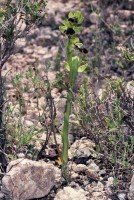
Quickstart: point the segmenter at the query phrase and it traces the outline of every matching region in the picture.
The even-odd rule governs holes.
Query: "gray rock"
[[[111,195],[112,193],[111,186],[113,186],[114,182],[114,178],[113,177],[109,177],[107,181],[106,182],[105,190],[107,194]]]
[[[87,167],[87,170],[85,172],[89,178],[92,178],[96,180],[99,180],[99,172],[100,170],[98,166],[93,162]]]
[[[105,193],[104,188],[104,186],[99,180],[98,183],[93,182],[92,184],[88,184],[85,189],[87,190],[85,191],[89,191],[89,199],[92,200],[108,200]]]
[[[98,24],[99,20],[99,15],[94,12],[92,12],[89,17],[89,18],[91,22],[91,23],[96,24]]]
[[[27,121],[26,119],[25,124],[27,127],[32,127],[34,124],[32,121],[28,120]]]
[[[53,199],[56,200],[78,200],[76,199],[83,200],[87,200],[87,196],[86,198],[87,193],[88,192],[86,192],[82,189],[76,188],[74,189],[69,186],[68,187],[64,187],[63,190],[61,190],[57,193],[55,198]]]
[[[76,140],[71,146],[69,150],[69,158],[72,159],[74,157],[87,157],[91,155],[94,157],[96,157],[96,153],[93,148],[95,147],[95,144],[89,139],[87,139],[83,137],[84,138],[79,139],[81,140]]]
[[[134,98],[134,89],[133,82],[131,81],[129,81],[126,86],[126,92],[130,94],[131,98]]]
[[[86,171],[88,169],[86,165],[82,164],[80,164],[72,166],[74,171],[74,172],[78,173]]]
[[[129,191],[128,197],[130,200],[134,200],[134,174],[132,177],[130,186]]]
[[[51,164],[48,164],[43,161],[38,162],[26,159],[20,159],[10,162],[7,168],[7,172],[3,179],[2,180],[2,192],[4,193],[6,200],[26,200],[35,198],[39,198],[43,197],[48,194],[54,185],[55,183],[55,177],[56,171],[55,167]]]
[[[122,20],[129,20],[130,19],[133,14],[134,16],[134,11],[132,10],[133,11],[129,10],[123,10],[125,9],[121,10],[118,10],[118,15],[121,19]]]
[[[118,196],[119,200],[126,200],[126,194],[124,193],[119,193]]]
[[[23,153],[18,153],[17,156],[19,158],[25,158],[25,154]]]
[[[1,191],[0,193],[0,200],[2,200],[4,197],[4,195]]]

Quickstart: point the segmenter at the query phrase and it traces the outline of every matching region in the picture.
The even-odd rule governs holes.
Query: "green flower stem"
[[[76,59],[77,60],[72,60],[73,56],[73,51],[72,53],[73,46],[72,39],[68,39],[68,41],[66,45],[67,59],[68,62],[70,67],[69,78],[70,89],[73,91],[77,75],[78,71],[78,60]]]
[[[81,48],[85,49],[77,36],[81,29],[81,25],[83,21],[84,18],[81,12],[79,11],[77,11],[73,13],[71,11],[68,15],[68,20],[64,20],[62,24],[64,24],[63,25],[59,27],[62,33],[67,36],[68,39],[66,44],[66,48],[67,62],[65,62],[65,66],[66,68],[69,72],[68,94],[67,97],[66,106],[64,116],[64,122],[62,134],[61,133],[63,146],[62,153],[62,166],[63,174],[66,180],[69,178],[68,169],[67,170],[68,157],[69,141],[68,137],[69,127],[69,117],[71,113],[72,103],[74,99],[74,87],[75,85],[78,72],[83,72],[86,68],[88,64],[84,62],[83,61],[80,56],[75,55],[75,47],[79,47],[77,48],[81,50]],[[75,21],[74,23],[71,21],[69,19],[74,19]],[[86,49],[86,53],[88,52]]]
[[[69,142],[68,138],[69,124],[69,117],[71,113],[71,104],[73,96],[72,95],[71,91],[68,91],[66,106],[64,116],[64,123],[62,137],[63,147],[62,156],[63,166],[64,168],[67,164],[68,160],[68,154]],[[66,45],[66,47],[67,59],[70,66],[72,69],[71,64],[72,66],[72,47],[71,40],[69,39]],[[70,71],[70,75],[69,80],[71,76],[71,69]],[[70,85],[69,86],[70,88]]]
[[[71,113],[71,104],[73,96],[72,97],[72,92],[70,91],[67,96],[66,111],[65,109],[64,120],[63,132],[62,136],[63,148],[62,154],[63,166],[66,166],[68,161],[68,154],[69,142],[68,138],[69,122],[69,117]]]
[[[67,56],[67,60],[71,68],[72,62],[72,43],[71,39],[68,39],[68,40],[66,44],[66,50]]]
[[[69,141],[68,137],[69,127],[69,117],[71,113],[71,106],[73,99],[73,92],[76,79],[78,67],[78,63],[77,59],[73,61],[72,58],[72,46],[71,41],[70,39],[67,43],[67,49],[66,47],[67,53],[67,59],[70,66],[69,81],[69,86],[67,98],[66,107],[64,117],[64,123],[62,137],[63,146],[62,157],[63,165],[64,169],[67,164],[68,160],[68,155]]]

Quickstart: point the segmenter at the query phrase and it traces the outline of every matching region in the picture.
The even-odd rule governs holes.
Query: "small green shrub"
[[[133,125],[133,101],[131,97],[124,88],[125,88],[123,80],[118,78],[116,79],[107,80],[106,86],[104,87],[101,98],[97,95],[96,95],[92,85],[85,81],[83,85],[81,86],[77,101],[77,105],[79,108],[79,113],[76,112],[76,117],[79,122],[80,130],[84,129],[83,130],[83,134],[87,133],[87,137],[91,138],[95,142],[96,146],[96,150],[104,156],[104,164],[106,159],[109,165],[113,166],[115,170],[120,171],[119,169],[127,169],[131,171],[131,166],[133,161],[134,141],[133,130],[134,132]]]
[[[6,130],[5,125],[3,113],[4,105],[4,92],[5,85],[4,87],[5,82],[3,81],[2,70],[4,65],[12,54],[13,54],[14,50],[15,43],[19,37],[20,38],[21,38],[25,36],[35,25],[39,24],[42,19],[43,18],[45,13],[44,10],[46,5],[46,1],[42,0],[38,1],[29,1],[25,0],[21,1],[17,1],[14,4],[12,0],[8,0],[1,3],[2,5],[0,9],[0,62],[0,136],[1,134],[0,141],[1,147],[0,157],[0,161],[4,170],[6,169],[7,161],[5,155],[6,134]],[[19,97],[20,93],[18,90],[18,97],[20,100],[23,105],[22,98]]]

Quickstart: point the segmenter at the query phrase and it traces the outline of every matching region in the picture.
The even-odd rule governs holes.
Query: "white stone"
[[[17,40],[16,43],[17,48],[24,48],[26,45],[26,38],[21,38]]]
[[[87,166],[83,164],[79,164],[74,166],[73,167],[74,172],[78,173],[81,172],[85,172],[83,171],[87,170]]]
[[[96,190],[98,192],[103,192],[104,188],[104,186],[99,180],[96,187],[95,186],[93,190]]]
[[[131,98],[133,98],[134,96],[134,86],[132,81],[129,81],[126,86],[126,92],[130,94]]]
[[[39,152],[41,150],[42,146],[40,141],[35,141],[34,144],[34,149],[38,150]]]
[[[99,22],[99,15],[94,12],[92,12],[89,17],[89,18],[91,22],[91,23],[96,24]]]
[[[4,200],[3,199],[4,197],[4,195],[1,191],[0,194],[0,199]]]
[[[43,197],[48,194],[54,185],[55,183],[55,175],[56,171],[54,166],[52,164],[48,164],[43,161],[38,162],[26,159],[19,159],[10,162],[7,168],[7,172],[3,179],[2,180],[2,191],[4,194],[7,200],[11,199],[12,200],[26,200],[35,198],[39,198]]]
[[[112,186],[114,182],[114,178],[113,177],[109,177],[106,185],[108,186],[106,187]]]
[[[88,192],[86,192],[82,189],[78,189],[76,188],[74,189],[69,186],[67,187],[65,187],[57,193],[54,199],[55,200],[78,200],[76,199],[81,200],[87,200],[87,196],[86,198],[87,193]]]
[[[124,193],[119,193],[118,196],[119,200],[125,200],[126,198],[126,194]]]
[[[24,153],[18,153],[17,156],[19,158],[24,158],[25,157]]]
[[[128,197],[130,200],[134,200],[134,174],[132,177],[130,186],[129,191]]]
[[[92,195],[92,196],[91,200],[106,200],[106,198],[104,192],[94,192]]]
[[[26,126],[29,127],[33,126],[33,122],[29,120],[26,120],[25,123]]]
[[[57,92],[58,94],[59,90],[58,88],[54,88],[51,90],[51,94],[53,98],[56,97],[57,97]]]
[[[99,166],[97,166],[94,162],[93,160],[91,164],[90,162],[90,165],[88,167],[89,170],[92,170],[96,172],[99,172],[100,168],[99,170]]]
[[[71,178],[73,179],[77,179],[75,178],[79,177],[79,174],[72,171],[71,174]]]
[[[56,77],[56,72],[50,71],[48,71],[47,76],[48,74],[48,78],[50,81],[54,81]]]
[[[114,178],[113,177],[109,177],[107,182],[106,183],[105,189],[107,193],[107,194],[111,195],[112,193],[111,186],[113,186],[114,182]]]
[[[24,53],[28,54],[32,54],[34,52],[33,48],[29,47],[27,47],[23,49]]]
[[[108,200],[106,196],[105,197],[104,185],[100,182],[99,182],[95,185],[94,183],[93,185],[89,184],[86,186],[86,190],[89,191],[90,195],[90,198],[88,199],[93,200]]]
[[[68,153],[69,153],[69,158],[72,159],[74,157],[87,157],[91,155],[94,157],[96,157],[96,153],[93,148],[95,147],[95,145],[90,139],[82,138],[80,140],[76,140],[71,146]]]

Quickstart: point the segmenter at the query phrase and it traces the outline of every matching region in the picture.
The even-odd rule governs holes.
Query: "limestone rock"
[[[76,171],[76,173],[85,172],[87,170],[87,166],[83,164],[80,164],[72,166],[75,173]]]
[[[86,162],[90,164],[87,166],[87,170],[85,172],[88,177],[94,179],[95,180],[99,180],[100,176],[99,178],[100,171],[99,166],[98,166],[93,162],[95,161],[90,160],[90,162]]]
[[[87,185],[85,189],[90,192],[88,193],[90,194],[89,197],[90,200],[108,200],[105,193],[104,188],[104,186],[101,182],[97,181],[99,182],[94,184],[96,185],[92,184],[94,185],[91,184]]]
[[[134,174],[131,180],[130,189],[129,187],[129,192],[128,196],[130,200],[134,200]]]
[[[126,198],[126,194],[124,193],[119,193],[118,196],[119,200],[125,200]]]
[[[1,191],[0,193],[0,200],[3,200],[4,196],[4,195]]]
[[[72,159],[74,157],[79,157],[77,158],[83,157],[87,157],[91,155],[94,157],[96,157],[96,153],[93,148],[95,147],[95,144],[89,139],[87,139],[83,137],[84,138],[79,139],[81,140],[76,140],[71,146],[69,150],[69,158]]]
[[[134,13],[133,9],[132,11],[128,10],[119,10],[118,13],[119,17],[123,20],[127,20],[131,19],[131,18],[134,14]]]
[[[83,200],[87,200],[87,196],[86,198],[87,193],[88,192],[86,192],[82,189],[78,189],[76,188],[74,189],[69,186],[68,187],[64,187],[63,190],[61,190],[57,193],[55,198],[53,199],[56,200],[78,200],[76,199]]]
[[[29,128],[33,126],[34,124],[32,121],[28,120],[26,120],[25,123],[25,125]]]
[[[114,182],[114,178],[113,177],[109,177],[107,181],[106,182],[105,190],[107,194],[111,195],[112,193],[111,186],[113,186]]]
[[[17,156],[19,158],[25,158],[25,154],[23,153],[18,153]]]
[[[38,162],[26,159],[19,159],[10,162],[7,168],[7,172],[3,179],[2,180],[2,191],[4,194],[6,199],[9,200],[9,199],[14,200],[26,200],[35,198],[39,198],[43,197],[48,194],[54,185],[55,183],[55,176],[56,172],[55,168],[52,164],[48,164],[43,161]]]
[[[130,94],[129,95],[131,96],[132,99],[134,96],[134,88],[133,81],[129,81],[126,86],[126,92]]]
[[[91,23],[96,24],[98,24],[99,20],[99,15],[94,12],[92,12],[89,17],[89,18],[91,22]]]

